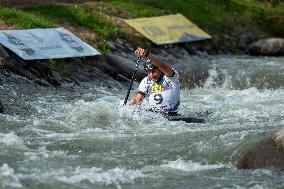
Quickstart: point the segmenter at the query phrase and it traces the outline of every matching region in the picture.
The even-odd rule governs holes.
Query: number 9
[[[156,101],[156,105],[161,104],[163,102],[163,98],[161,94],[159,93],[158,93],[154,95],[154,100]]]

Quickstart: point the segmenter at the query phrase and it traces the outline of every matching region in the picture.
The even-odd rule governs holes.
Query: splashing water
[[[283,75],[284,71],[283,58],[220,57],[216,57],[208,62],[209,70],[209,77],[202,88],[186,89],[181,90],[181,99],[180,112],[188,116],[196,112],[213,112],[203,124],[179,122],[170,122],[160,116],[150,112],[139,111],[122,105],[126,90],[104,88],[95,86],[92,88],[73,91],[39,87],[25,80],[11,76],[2,81],[1,88],[1,98],[6,108],[6,114],[0,114],[0,144],[1,148],[0,161],[1,186],[13,188],[84,188],[283,188],[283,171],[266,169],[250,170],[236,170],[235,164],[241,152],[250,145],[263,139],[278,130],[283,125],[284,103]],[[184,59],[183,64],[189,63]]]

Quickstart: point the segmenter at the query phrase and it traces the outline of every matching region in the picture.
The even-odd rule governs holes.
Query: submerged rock
[[[237,168],[244,169],[269,168],[268,167],[280,168],[284,168],[284,129],[283,127],[280,131],[274,134],[269,138],[262,141],[256,145],[251,148],[243,154],[241,156],[237,163]]]
[[[284,39],[282,38],[270,38],[266,39],[262,39],[257,41],[253,43],[249,46],[249,53],[253,55],[257,55],[274,56],[284,56]]]

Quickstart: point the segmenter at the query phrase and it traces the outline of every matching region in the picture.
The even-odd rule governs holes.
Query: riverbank
[[[248,53],[249,45],[254,41],[261,38],[270,37],[283,37],[284,29],[284,18],[283,11],[284,3],[281,2],[274,4],[267,0],[261,1],[236,1],[232,0],[228,1],[215,1],[213,2],[208,0],[200,2],[196,1],[189,2],[184,0],[176,2],[160,1],[110,1],[91,1],[87,3],[84,1],[74,1],[73,4],[68,4],[56,3],[59,1],[43,1],[37,7],[38,2],[31,0],[26,4],[21,1],[13,0],[10,4],[17,8],[10,8],[0,7],[0,17],[1,25],[0,29],[12,29],[29,28],[65,27],[93,46],[104,52],[109,52],[113,48],[106,42],[118,38],[124,39],[133,46],[142,46],[150,49],[156,46],[147,40],[138,32],[133,30],[131,27],[124,23],[123,19],[134,18],[157,16],[171,14],[181,13],[213,37],[211,40],[202,41],[193,43],[186,43],[174,45],[183,48],[192,53],[199,51],[211,54],[241,54]],[[10,5],[7,1],[5,5]]]
[[[60,87],[58,86],[73,87],[80,86],[84,87],[88,83],[100,85],[103,83],[103,85],[111,87],[115,82],[117,87],[123,88],[127,88],[131,78],[132,72],[135,66],[135,62],[137,58],[134,54],[134,48],[126,41],[122,39],[117,39],[113,42],[107,41],[113,48],[113,52],[104,53],[100,56],[90,57],[47,60],[24,61],[12,52],[0,46],[1,51],[0,56],[2,60],[2,70],[8,73],[13,73],[19,75],[43,86],[51,86]],[[202,58],[206,63],[205,59],[210,60],[210,56],[205,53],[200,53],[197,55],[192,55],[187,51],[181,48],[170,46],[161,48],[152,49],[151,53],[159,56],[159,58],[175,67],[179,70],[180,74],[181,87],[192,88],[198,86],[202,86],[208,75],[208,65],[199,62]],[[141,81],[145,74],[143,70],[143,66],[140,66],[135,79],[137,82]],[[186,59],[190,59],[191,64],[182,64],[179,62]]]

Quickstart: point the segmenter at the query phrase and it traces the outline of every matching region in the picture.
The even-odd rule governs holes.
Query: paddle
[[[141,59],[141,57],[138,57],[137,61],[136,62],[136,66],[132,75],[132,77],[131,82],[129,87],[124,101],[124,105],[126,105],[126,103],[127,103],[131,88],[132,88],[133,83],[136,73],[138,69],[139,64]]]

